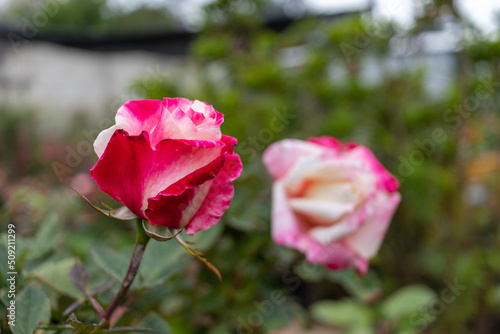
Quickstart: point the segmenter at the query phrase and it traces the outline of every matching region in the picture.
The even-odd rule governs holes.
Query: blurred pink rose
[[[91,176],[97,183],[100,189],[125,206],[140,219],[148,220],[151,225],[158,225],[174,228],[184,228],[191,235],[201,230],[205,230],[217,223],[222,215],[229,206],[234,194],[233,181],[240,175],[242,168],[239,156],[233,153],[236,139],[221,134],[220,127],[224,116],[207,103],[179,98],[166,98],[162,100],[147,100],[129,101],[119,109],[115,118],[116,124],[100,133],[94,143],[94,148],[99,160],[91,170]]]
[[[273,179],[272,237],[277,244],[297,249],[306,254],[307,260],[313,263],[323,264],[334,270],[353,266],[361,275],[367,271],[369,259],[376,254],[401,197],[397,190],[399,185],[397,180],[381,165],[371,151],[363,146],[351,143],[343,144],[331,137],[318,137],[303,141],[290,139],[275,143],[264,152],[263,160]]]
[[[71,187],[76,190],[83,195],[88,196],[96,189],[95,184],[87,173],[82,172],[73,177],[71,181]]]

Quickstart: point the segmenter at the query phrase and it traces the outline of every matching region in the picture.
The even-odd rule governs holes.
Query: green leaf
[[[203,313],[207,314],[211,312],[217,312],[225,307],[227,301],[224,295],[220,293],[220,291],[214,289],[205,295],[197,297],[196,306],[197,310],[199,310]]]
[[[16,317],[15,326],[11,325],[11,329],[14,334],[32,334],[36,327],[42,323],[47,323],[50,319],[51,313],[49,300],[42,291],[33,285],[29,285],[21,291],[16,299]]]
[[[142,327],[153,329],[156,332],[164,334],[173,334],[172,330],[167,322],[155,312],[149,312],[146,316],[141,324]]]
[[[310,262],[304,259],[294,268],[294,272],[302,279],[311,282],[317,282],[322,279],[323,279],[327,272],[327,270],[325,267],[310,263]]]
[[[311,312],[314,318],[323,323],[328,325],[332,325],[342,327],[360,326],[363,325],[364,327],[372,325],[373,319],[373,315],[371,310],[367,307],[353,300],[343,300],[341,301],[321,301],[316,303],[311,306]]]
[[[186,266],[190,261],[191,259],[179,243],[173,241],[171,242],[150,242],[147,247],[139,270],[138,285],[140,287],[151,287],[159,285],[163,283]]]
[[[222,281],[222,277],[218,269],[210,262],[204,257],[203,258],[202,253],[201,253],[192,248],[182,239],[180,235],[177,235],[175,239],[183,246],[185,250],[187,250],[190,254],[194,256],[205,264],[205,266],[215,273],[219,279],[221,281]]]
[[[60,293],[79,300],[85,296],[75,287],[70,278],[70,272],[75,262],[75,258],[67,258],[53,262],[49,261],[44,263],[33,270],[31,273],[33,275]]]
[[[266,215],[261,213],[270,211],[265,205],[261,205],[255,204],[248,205],[248,203],[243,203],[240,205],[236,205],[231,209],[235,212],[241,212],[236,209],[240,208],[245,211],[241,214],[235,215],[237,214],[228,215],[226,221],[229,226],[240,231],[248,233],[257,231],[266,228],[266,224],[262,217],[266,217]]]
[[[126,255],[108,247],[99,244],[95,244],[91,246],[91,254],[94,260],[99,267],[108,274],[112,277],[119,281],[123,280],[126,274],[129,265],[130,257]]]
[[[434,291],[427,287],[422,285],[412,285],[399,290],[384,301],[381,307],[382,312],[385,317],[389,319],[398,319],[402,317],[411,315],[413,312],[417,311],[429,303],[436,295]]]
[[[0,259],[5,259],[0,262],[0,270],[2,270],[2,273],[20,270],[26,257],[27,249],[26,245],[30,240],[28,242],[19,235],[21,234],[15,234],[15,257],[16,259],[15,270],[10,270],[8,267],[8,251],[9,247],[8,243],[9,241],[7,233],[0,234]],[[0,287],[6,286],[6,282],[4,280],[0,280]],[[14,246],[12,242],[10,246]]]
[[[8,269],[8,263],[7,259],[8,259],[7,245],[4,243],[7,239],[7,235],[5,234],[0,234],[0,263],[0,268],[2,275],[7,272],[12,271]],[[6,280],[2,279],[0,283],[0,287],[5,286],[7,286]]]
[[[263,311],[272,314],[268,314],[264,321],[264,328],[268,331],[272,331],[284,328],[289,324],[292,318],[291,311],[286,308],[287,304],[277,305],[271,301],[267,300],[259,304],[261,313],[264,315]]]
[[[70,325],[48,325],[46,326],[39,326],[38,329],[41,330],[52,330],[58,332],[68,333],[68,330],[74,330],[74,327]],[[46,333],[55,334],[52,332],[48,332]]]
[[[362,325],[354,325],[348,328],[345,332],[345,334],[374,334],[376,333],[374,329],[370,326],[361,324]],[[403,332],[400,334],[408,334],[410,333]]]
[[[2,300],[0,300],[0,319],[4,318],[7,314],[7,309]]]
[[[224,334],[231,333],[231,329],[229,325],[228,324],[220,323],[214,326],[211,326],[208,333],[206,334]]]
[[[258,224],[253,223],[255,219],[251,217],[247,217],[243,216],[244,217],[229,216],[227,219],[227,224],[233,228],[246,233],[252,232],[257,229]]]
[[[70,278],[76,288],[84,295],[88,298],[94,308],[99,314],[100,316],[104,316],[104,310],[100,304],[93,296],[90,292],[90,278],[87,271],[83,265],[81,264],[79,260],[76,260],[75,263],[70,272]]]
[[[117,333],[130,332],[134,333],[139,332],[156,332],[155,330],[148,328],[127,327],[114,327],[116,328],[100,331],[103,333]]]
[[[56,246],[57,242],[57,229],[59,221],[58,215],[56,213],[52,213],[42,222],[34,238],[29,251],[27,259],[30,260],[36,259],[42,257],[51,251]]]
[[[72,326],[80,333],[100,333],[100,332],[99,328],[102,327],[98,324],[89,324],[83,323],[77,320],[76,316],[72,313],[67,320],[66,322]]]
[[[8,297],[8,289],[4,289],[0,290],[0,304],[6,305],[5,306],[9,304],[10,300]],[[9,283],[6,280],[7,284]]]
[[[369,271],[364,277],[360,277],[354,270],[335,271],[328,272],[327,277],[329,280],[340,284],[344,288],[352,295],[365,302],[372,302],[380,298],[382,293],[379,279],[373,272]]]
[[[207,230],[197,232],[194,236],[190,236],[184,233],[183,237],[186,242],[191,243],[195,246],[198,251],[204,252],[208,250],[219,240],[222,233],[224,229],[224,225],[219,223]]]
[[[88,288],[90,284],[90,279],[86,270],[78,259],[77,259],[74,264],[74,265],[70,271],[70,278],[73,283],[77,289],[85,295],[87,295],[88,291]]]

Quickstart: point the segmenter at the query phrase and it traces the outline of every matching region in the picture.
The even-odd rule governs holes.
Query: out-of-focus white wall
[[[164,77],[175,75],[186,61],[182,58],[137,51],[115,52],[97,52],[64,47],[50,43],[32,40],[25,44],[20,45],[16,53],[8,41],[0,41],[0,106],[13,107],[17,109],[33,109],[47,117],[65,121],[76,112],[90,113],[97,116],[118,108],[122,103],[132,99],[143,98],[145,91],[132,89],[132,82],[142,82],[145,87],[154,89]]]

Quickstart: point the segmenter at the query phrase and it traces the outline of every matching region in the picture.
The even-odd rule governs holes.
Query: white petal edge
[[[319,224],[329,225],[333,223],[344,215],[353,211],[358,203],[354,202],[340,202],[324,201],[315,199],[299,198],[289,199],[289,205],[294,211],[304,215],[313,220]]]
[[[100,158],[104,152],[113,134],[117,128],[117,125],[116,125],[111,126],[111,127],[100,132],[93,144],[94,150],[98,157]]]
[[[368,218],[364,225],[357,231],[344,239],[347,244],[361,256],[366,259],[369,259],[377,253],[391,221],[394,213],[401,199],[401,195],[398,192],[389,194],[387,193],[379,193],[376,198],[368,203],[369,207],[367,212]]]

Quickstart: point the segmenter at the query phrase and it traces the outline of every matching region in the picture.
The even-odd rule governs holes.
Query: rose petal
[[[193,102],[183,98],[177,98],[171,99],[165,98],[163,102],[166,109],[169,111],[175,122],[182,130],[183,137],[196,140],[221,140],[221,135],[220,126],[223,121],[223,115],[214,110],[213,107],[203,102],[197,100]]]
[[[347,224],[343,222],[342,223],[336,224],[329,226],[321,227],[323,226],[317,226],[310,229],[309,233],[312,237],[320,243],[325,245],[341,238],[356,230],[357,226],[354,224]]]
[[[338,270],[353,266],[361,275],[365,274],[368,268],[368,261],[361,257],[351,250],[349,246],[341,242],[334,242],[327,245],[323,245],[313,241],[310,241],[306,254],[306,258],[310,263],[322,264],[332,269]]]
[[[150,134],[151,145],[154,147],[161,141],[167,139],[197,139],[195,138],[191,138],[185,137],[182,131],[176,123],[171,114],[167,111],[163,111],[160,119],[157,125]]]
[[[223,148],[224,142],[220,141],[179,140],[172,140],[168,139],[160,142],[152,153],[152,163],[148,172],[147,181],[144,194],[145,195],[144,210],[147,206],[146,202],[148,198],[154,197],[162,191],[182,178],[207,165],[221,155]]]
[[[309,178],[320,174],[315,171],[321,167],[321,161],[320,156],[306,156],[302,157],[298,157],[295,161],[292,167],[288,169],[287,173],[282,177],[286,189],[290,196],[296,196],[300,194],[304,189],[305,182],[306,184]]]
[[[390,192],[394,192],[399,188],[399,183],[396,178],[389,173],[377,159],[373,153],[367,148],[361,145],[359,145],[345,153],[346,154],[342,157],[346,160],[351,161],[358,161],[363,162],[363,170],[368,170],[375,174],[377,181],[377,187],[382,190],[385,190]]]
[[[203,203],[198,211],[186,228],[186,232],[191,235],[199,231],[208,229],[219,221],[224,212],[228,209],[234,194],[234,188],[233,181],[240,176],[242,169],[242,164],[240,158],[237,154],[232,154],[236,140],[231,137],[223,136],[222,140],[226,142],[228,150],[228,154],[224,155],[225,159],[224,164],[217,176],[214,179]]]
[[[125,130],[116,130],[109,142],[107,149],[96,164],[91,170],[91,176],[97,183],[100,189],[127,207],[138,216],[145,220],[144,211],[147,207],[147,198],[155,197],[158,193],[187,175],[211,162],[220,155],[223,142],[214,142],[175,140],[163,140],[153,149],[150,144],[148,134],[144,132],[138,136],[129,136]]]
[[[324,150],[321,146],[298,140],[289,139],[278,142],[271,145],[267,148],[263,155],[263,161],[267,168],[273,179],[278,179],[284,177],[298,160],[310,157],[316,157],[322,154]]]
[[[326,200],[333,202],[348,203],[356,203],[360,201],[361,197],[360,191],[356,188],[356,184],[350,183],[345,180],[340,180],[324,179],[320,177],[310,180],[306,180],[307,185],[300,196],[311,199]]]
[[[309,230],[309,235],[317,241],[322,244],[328,244],[337,240],[341,240],[345,236],[357,230],[365,221],[367,217],[367,211],[366,204],[364,204],[354,213],[345,217],[345,218],[338,222],[332,225],[328,226],[315,226]]]
[[[119,109],[115,118],[117,128],[125,130],[131,135],[138,135],[145,131],[149,134],[150,141],[152,146],[156,146],[159,141],[166,139],[198,139],[185,136],[172,116],[164,107],[162,101],[158,100],[139,100],[135,101],[130,101],[125,104]]]
[[[292,198],[288,202],[293,211],[307,217],[307,220],[322,225],[329,225],[334,223],[343,216],[353,211],[357,203],[347,202],[334,202],[323,200],[304,198]]]
[[[126,103],[120,107],[115,117],[117,128],[125,130],[130,136],[135,136],[140,135],[144,130],[150,135],[160,122],[161,117],[163,113],[163,106],[160,100],[134,100]]]
[[[287,197],[284,185],[281,181],[276,181],[273,185],[272,222],[271,231],[273,240],[278,244],[288,247],[297,248],[300,250],[304,250],[307,246],[302,241],[305,237],[305,231],[301,230],[299,218],[293,213],[287,202]]]
[[[198,139],[185,137],[175,122],[170,113],[165,111],[162,102],[157,100],[137,100],[135,101],[130,101],[120,107],[115,118],[116,124],[100,133],[94,143],[94,149],[99,158],[102,155],[111,137],[116,129],[124,129],[129,135],[134,136],[138,135],[145,131],[149,134],[150,141],[153,148],[159,142],[164,139]]]
[[[214,121],[212,118],[213,114],[211,112],[213,108],[207,104],[196,99],[192,104],[190,109],[187,111],[188,115],[193,121],[193,122],[197,127],[202,124],[213,125]]]
[[[164,98],[163,102],[165,106],[168,110],[174,110],[178,108],[182,109],[192,120],[194,125],[198,127],[200,126],[220,126],[223,121],[223,114],[218,112],[210,105],[204,102],[196,100],[194,102],[184,98]]]
[[[308,197],[312,194],[314,197],[316,192],[324,192],[328,189],[330,199],[335,200],[334,197],[338,197],[342,191],[342,184],[348,184],[351,186],[350,195],[339,201],[346,202],[349,198],[360,203],[363,197],[368,196],[375,190],[379,181],[378,175],[371,170],[371,166],[365,164],[360,160],[356,160],[348,159],[343,156],[334,157],[323,155],[317,157],[299,158],[294,165],[283,178],[289,195],[294,197],[299,196]],[[386,172],[383,176],[390,175]]]
[[[333,149],[336,151],[347,151],[359,146],[359,144],[355,142],[349,142],[343,143],[336,139],[328,136],[323,136],[319,137],[312,137],[307,139],[307,141]]]
[[[151,225],[160,225],[172,228],[181,228],[186,226],[191,221],[202,205],[212,185],[212,179],[216,177],[225,162],[224,156],[220,156],[210,163],[173,184],[153,198],[148,199],[148,207],[145,213]]]
[[[97,156],[100,158],[104,152],[107,146],[117,127],[116,125],[111,126],[111,127],[100,132],[93,144],[94,150]]]
[[[363,258],[368,259],[372,257],[376,254],[385,235],[390,222],[395,211],[401,199],[401,195],[398,193],[386,194],[388,193],[378,193],[372,200],[367,202],[367,220],[361,228],[354,233],[345,238],[345,242]]]
[[[334,138],[327,136],[322,136],[320,137],[312,137],[307,139],[308,142],[314,143],[320,145],[336,150],[341,151],[343,147],[343,144],[338,140]]]
[[[323,152],[320,156],[301,157],[297,159],[292,167],[283,178],[288,192],[292,196],[304,196],[304,192],[312,185],[322,183],[353,183],[353,186],[356,186],[355,181],[357,175],[364,168],[361,161],[352,161],[344,159],[341,157],[329,156]]]

